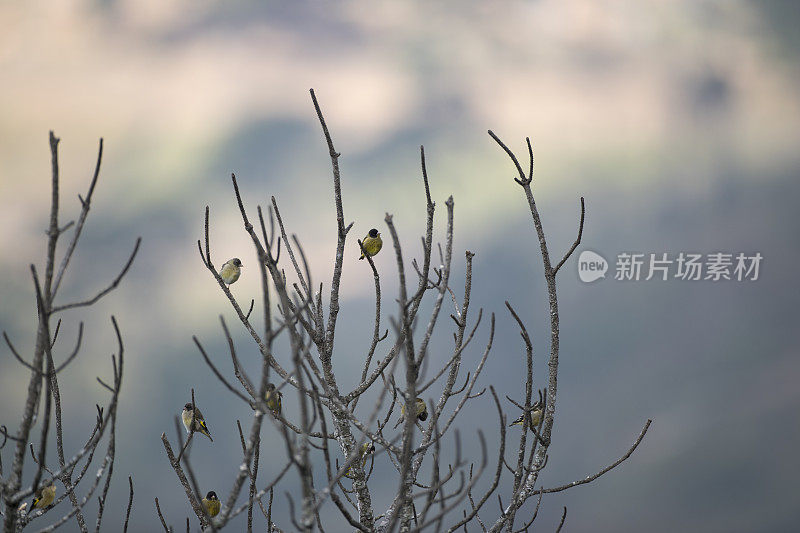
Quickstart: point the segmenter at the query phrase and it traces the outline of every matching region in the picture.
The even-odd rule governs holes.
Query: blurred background
[[[130,473],[136,486],[132,531],[153,531],[159,526],[152,499],[158,496],[168,522],[179,528],[191,510],[158,439],[163,431],[175,442],[173,419],[194,389],[216,441],[196,441],[191,454],[204,490],[228,493],[241,455],[234,419],[249,423],[250,412],[213,377],[190,338],[195,334],[231,378],[219,314],[231,324],[240,356],[255,372],[258,352],[196,253],[206,204],[211,208],[212,260],[241,257],[246,270],[231,290],[245,306],[260,293],[254,249],[240,223],[229,175],[236,172],[251,216],[275,195],[287,226],[302,241],[317,281],[329,288],[336,238],[330,160],[307,90],[314,87],[340,153],[345,219],[354,223],[346,253],[335,364],[343,391],[354,386],[371,339],[374,298],[370,268],[358,260],[357,239],[374,226],[385,233],[384,214],[392,213],[408,255],[419,257],[425,214],[418,145],[425,144],[432,194],[438,206],[436,239],[444,238],[445,198],[455,195],[454,291],[463,294],[464,250],[475,251],[471,318],[496,312],[497,330],[489,361],[478,383],[523,401],[524,348],[503,300],[515,305],[534,337],[536,386],[546,385],[547,300],[535,232],[513,166],[485,132],[491,128],[522,157],[528,135],[537,155],[534,189],[553,256],[560,257],[575,237],[580,195],[587,199],[583,245],[614,263],[617,253],[761,253],[764,257],[758,281],[615,281],[612,275],[587,285],[577,277],[577,253],[559,274],[562,343],[557,417],[544,486],[580,479],[617,459],[632,443],[648,417],[655,422],[633,458],[590,485],[544,498],[537,526],[553,530],[567,505],[566,531],[787,531],[798,524],[800,370],[796,271],[800,255],[796,202],[800,188],[800,69],[797,62],[800,7],[790,0],[736,1],[327,2],[71,1],[0,4],[0,269],[0,326],[28,358],[33,351],[36,311],[28,265],[43,265],[50,187],[49,129],[60,137],[62,222],[76,218],[95,163],[98,138],[106,140],[102,170],[87,225],[59,297],[61,304],[96,292],[114,278],[140,234],[144,244],[122,285],[93,308],[66,312],[55,359],[71,352],[79,321],[86,321],[83,352],[61,377],[67,455],[81,446],[94,421],[94,404],[108,400],[94,376],[111,376],[110,353],[117,351],[108,315],[118,317],[127,349],[116,462],[104,530],[121,530]],[[0,424],[17,428],[29,376],[4,346],[0,350]],[[498,442],[497,414],[487,392],[458,420],[465,454],[480,458],[476,428],[485,431],[492,455]],[[260,486],[285,462],[285,450],[272,425],[264,426]],[[385,508],[396,488],[388,458],[378,455],[372,484],[376,513]],[[396,266],[386,251],[375,258],[382,275],[384,311],[395,313]],[[275,497],[275,522],[291,531],[285,490],[298,494],[294,470]],[[452,322],[442,319],[431,353],[432,365],[449,357]],[[486,319],[466,355],[464,370],[474,368],[488,338]],[[40,528],[68,510],[64,503],[33,525]],[[288,418],[298,417],[292,393],[283,400]],[[495,500],[480,515],[489,521],[499,514]],[[326,530],[349,529],[336,517]],[[503,399],[510,420],[520,412]]]

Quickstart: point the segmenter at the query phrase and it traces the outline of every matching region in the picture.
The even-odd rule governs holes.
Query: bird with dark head
[[[218,514],[220,510],[221,504],[215,492],[213,491],[209,491],[206,496],[206,497],[202,499],[202,503],[203,507],[208,515],[213,518]]]
[[[360,452],[360,457],[361,467],[364,468],[366,464],[368,456],[375,452],[375,446],[373,442],[366,442],[362,444]],[[346,472],[344,476],[348,478],[353,479],[355,472],[351,466]]]
[[[362,260],[365,258],[365,254],[371,257],[376,255],[382,249],[382,240],[380,234],[377,229],[373,228],[368,233],[366,237],[361,241],[362,253],[358,260]]]
[[[193,404],[190,402],[185,404],[181,414],[183,424],[188,432],[198,432],[208,437],[212,441],[213,441],[203,416],[199,408],[193,407]],[[194,419],[194,425],[192,430],[192,422]]]
[[[415,399],[415,407],[416,419],[420,421],[426,421],[428,416],[427,406],[424,400],[419,397]],[[395,428],[405,420],[405,403],[401,403],[401,416],[397,423],[395,424]]]
[[[243,266],[239,258],[233,258],[225,262],[220,270],[220,276],[227,285],[231,285],[238,280],[241,274],[241,269]]]

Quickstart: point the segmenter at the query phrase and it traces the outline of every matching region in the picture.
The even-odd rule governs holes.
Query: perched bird
[[[282,393],[279,391],[277,391],[275,385],[270,382],[267,386],[265,394],[265,400],[268,407],[276,416],[280,415],[282,406]]]
[[[220,275],[226,284],[230,285],[237,281],[241,274],[242,263],[239,258],[233,258],[224,263],[220,271]]]
[[[374,256],[382,249],[382,240],[378,231],[379,230],[373,228],[368,233],[366,237],[362,240],[362,253],[358,260],[363,260],[365,257],[365,253],[370,256]]]
[[[361,463],[362,469],[366,464],[366,462],[369,455],[375,452],[375,448],[374,443],[370,442],[365,442],[361,447]],[[344,475],[352,480],[354,473],[351,466]]]
[[[193,416],[194,414],[194,431],[201,433],[206,436],[212,441],[214,441],[210,434],[203,416],[198,407],[193,410],[192,403],[186,403],[182,412],[182,421],[187,431],[191,433],[191,427]]]
[[[424,400],[420,398],[415,398],[415,404],[416,418],[420,421],[425,421],[428,416],[427,408],[426,404]],[[401,405],[401,416],[395,426],[396,427],[405,420],[405,405],[403,402]]]
[[[539,426],[543,416],[543,404],[540,402],[536,402],[533,406],[530,413],[529,422],[529,428],[533,429]],[[509,425],[509,427],[515,425],[523,425],[524,419],[524,415],[525,414],[521,415]]]
[[[41,487],[37,490],[32,505],[32,509],[43,509],[51,505],[54,501],[56,488],[54,482],[51,481],[49,485]]]
[[[419,397],[415,399],[415,404],[416,418],[421,421],[425,421],[428,416],[427,408],[426,404],[424,400]],[[405,415],[405,406],[401,404],[401,415]]]
[[[213,491],[209,491],[206,496],[206,497],[202,499],[202,505],[206,512],[210,517],[214,517],[218,514],[220,510],[221,504],[215,492]]]

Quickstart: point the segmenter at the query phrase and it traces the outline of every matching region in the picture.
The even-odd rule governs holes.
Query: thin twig
[[[562,514],[560,522],[557,528],[556,533],[560,532],[564,524],[567,514],[567,508],[568,507],[564,506],[563,514]]]
[[[52,313],[60,312],[72,308],[89,306],[95,303],[118,286],[121,280],[127,272],[132,264],[138,251],[142,239],[138,236],[133,250],[127,262],[122,270],[109,286],[102,290],[96,295],[88,300],[57,306],[52,309]]]
[[[580,243],[581,241],[584,227],[585,213],[585,204],[584,197],[580,197],[581,210],[578,234],[576,239],[570,248],[556,266],[553,270],[553,274],[557,273],[562,266],[571,255]]]
[[[123,533],[126,533],[128,528],[129,518],[132,506],[134,493],[132,478],[133,477],[129,476],[129,496],[128,503],[126,511]]]
[[[643,439],[653,420],[648,419],[636,440],[630,448],[616,461],[598,472],[583,479],[575,481],[559,486],[541,490],[545,493],[554,493],[563,491],[573,487],[591,482],[616,467],[629,458],[641,442]]]
[[[157,496],[155,499],[155,503],[157,511],[158,516],[162,525],[164,529],[165,533],[170,533],[170,529],[167,525],[161,510],[159,502]]]

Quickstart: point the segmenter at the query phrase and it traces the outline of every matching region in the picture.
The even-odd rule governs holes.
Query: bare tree
[[[429,528],[453,530],[477,523],[485,532],[527,530],[535,520],[543,495],[593,481],[630,457],[651,425],[649,419],[630,449],[617,462],[583,479],[556,487],[539,486],[539,474],[546,466],[556,411],[559,352],[559,313],[556,286],[557,274],[581,241],[585,211],[582,197],[577,238],[559,261],[553,265],[532,190],[534,164],[531,143],[526,141],[530,162],[527,174],[512,151],[490,130],[489,134],[511,159],[519,176],[514,179],[527,198],[541,252],[550,310],[550,349],[547,380],[534,403],[533,346],[524,322],[509,302],[504,303],[520,331],[528,362],[524,399],[506,398],[524,413],[518,444],[507,443],[507,420],[495,387],[476,391],[476,383],[491,354],[496,318],[493,312],[488,319],[488,331],[478,364],[464,375],[463,358],[484,319],[484,310],[470,310],[473,253],[466,250],[463,297],[457,298],[452,273],[455,202],[452,196],[446,200],[445,245],[433,245],[435,205],[430,193],[424,149],[420,151],[426,215],[421,261],[412,260],[413,279],[406,279],[407,256],[400,241],[393,216],[387,213],[384,219],[396,261],[399,286],[395,315],[390,318],[394,339],[379,351],[379,345],[388,338],[388,329],[382,332],[381,275],[369,254],[365,253],[375,283],[375,320],[359,383],[351,391],[342,390],[337,376],[335,341],[345,246],[353,223],[347,223],[343,208],[339,157],[313,90],[311,96],[331,159],[336,213],[337,246],[325,308],[323,282],[316,286],[300,242],[293,234],[290,240],[274,196],[265,216],[261,206],[256,207],[257,221],[251,220],[235,175],[230,176],[244,227],[258,255],[264,323],[259,326],[250,321],[255,299],[245,313],[211,259],[210,212],[206,205],[204,242],[197,240],[200,257],[261,354],[261,375],[250,377],[242,370],[234,340],[224,319],[220,320],[237,384],[224,376],[196,336],[194,341],[213,374],[253,412],[248,435],[238,426],[243,458],[217,517],[208,516],[201,502],[203,495],[185,448],[194,436],[194,425],[185,442],[177,421],[179,453],[177,457],[164,433],[161,441],[202,529],[220,530],[241,513],[247,512],[247,531],[252,531],[256,505],[266,520],[268,531],[280,530],[272,519],[273,490],[290,468],[299,476],[301,495],[287,494],[292,523],[283,527],[307,531],[324,528],[318,510],[330,499],[347,525],[361,531],[415,531]],[[497,412],[498,449],[490,452],[482,431],[477,430],[483,453],[474,461],[462,456],[459,431],[453,425],[467,403],[479,397],[490,398]],[[280,431],[286,446],[286,461],[278,476],[262,485],[257,482],[261,427],[265,419]],[[395,496],[385,509],[375,510],[368,480],[377,454],[385,455],[397,471]],[[452,354],[435,369],[429,355],[429,345],[442,316],[449,314],[454,324]],[[264,397],[272,384],[298,404],[300,420],[289,420],[268,405]],[[510,488],[511,499],[495,515],[485,505],[493,495],[499,497],[501,488]],[[377,392],[377,400],[368,412],[356,415],[357,403],[369,389]],[[443,441],[452,437],[455,459],[448,467],[441,461]],[[530,499],[536,501],[536,510],[518,526],[515,521],[522,505]],[[315,485],[313,454],[321,454],[324,467],[323,482]],[[399,431],[389,423],[399,404],[404,414]],[[288,336],[288,354],[274,347],[279,335]],[[344,461],[332,461],[332,444],[338,447]],[[488,486],[478,494],[476,482],[484,475]],[[156,505],[164,530],[169,530],[156,499]],[[249,480],[247,499],[240,499],[244,484]],[[283,269],[287,255],[292,282]],[[417,403],[418,397],[425,400],[425,415]],[[517,461],[506,461],[507,446]],[[532,412],[543,412],[534,425]],[[430,466],[430,473],[423,473],[423,464]]]
[[[53,354],[64,312],[75,308],[91,306],[115,288],[128,271],[138,251],[141,238],[137,240],[129,259],[109,285],[93,296],[83,300],[58,304],[56,297],[88,216],[94,190],[98,180],[102,156],[103,142],[101,138],[95,168],[86,197],[78,196],[81,206],[77,222],[71,221],[62,226],[59,221],[59,186],[58,139],[50,132],[50,147],[52,162],[51,202],[44,273],[42,279],[35,265],[30,266],[38,318],[31,361],[27,360],[15,346],[7,333],[2,333],[10,352],[30,374],[27,395],[17,431],[11,434],[5,425],[0,426],[0,494],[3,504],[3,532],[10,533],[20,531],[56,508],[64,499],[69,498],[70,508],[60,511],[61,516],[39,531],[52,531],[74,517],[80,530],[86,533],[89,529],[83,509],[104,479],[98,500],[99,509],[95,518],[95,531],[99,531],[113,471],[118,400],[123,376],[124,348],[118,323],[112,315],[111,321],[117,340],[117,355],[112,355],[112,376],[108,382],[98,377],[97,382],[111,394],[106,407],[96,406],[97,416],[94,427],[89,430],[85,444],[68,459],[64,451],[62,424],[62,404],[59,388],[59,376],[79,353],[83,336],[83,322],[79,326],[75,346],[61,362],[56,364]],[[57,497],[49,506],[34,506],[23,502],[43,488],[55,485]],[[94,478],[85,476],[105,435],[107,443],[106,451]],[[51,424],[54,420],[57,465],[48,466],[48,444],[52,443]],[[55,260],[58,240],[69,231],[73,232],[59,263]],[[25,482],[24,469],[28,450],[35,465],[32,478]],[[133,497],[133,482],[129,477],[129,500],[124,527],[126,531]],[[9,472],[3,470],[3,455],[6,450],[13,451]],[[40,434],[37,446],[30,440],[36,423],[40,423]],[[90,479],[84,484],[83,497],[76,492],[83,479]],[[56,316],[58,320],[53,330],[53,320]]]

